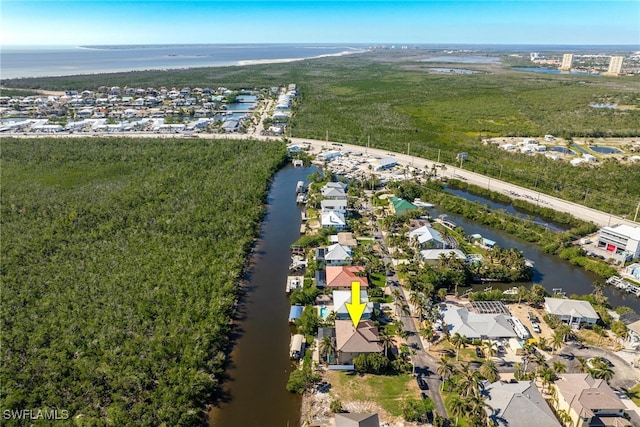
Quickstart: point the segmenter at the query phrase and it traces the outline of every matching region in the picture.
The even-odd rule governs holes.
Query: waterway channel
[[[288,325],[289,303],[285,293],[286,278],[291,261],[290,246],[298,238],[301,219],[300,211],[295,202],[296,181],[303,180],[316,169],[312,167],[295,168],[288,166],[275,174],[268,196],[268,206],[262,225],[260,238],[253,253],[246,291],[236,329],[239,335],[231,355],[231,364],[226,373],[228,378],[223,385],[229,400],[210,412],[209,425],[217,427],[231,427],[235,426],[252,427],[264,426],[293,427],[299,425],[301,400],[299,396],[286,391],[285,386],[293,366],[289,359],[290,330]]]
[[[429,212],[434,218],[441,214],[447,214],[447,219],[454,222],[457,226],[462,227],[466,235],[478,233],[484,237],[496,242],[498,246],[505,248],[517,248],[523,251],[525,257],[534,262],[534,275],[531,283],[523,283],[529,287],[532,283],[541,285],[550,292],[557,288],[561,288],[566,295],[591,293],[594,289],[593,285],[595,281],[605,282],[602,278],[579,267],[574,266],[554,255],[547,254],[539,247],[502,231],[485,226],[468,220],[459,215],[437,208]],[[640,314],[640,299],[630,294],[618,290],[610,286],[604,285],[603,294],[609,299],[609,303],[614,307],[624,305],[629,306]],[[519,282],[512,284],[496,284],[478,285],[473,288],[478,290],[490,285],[495,289],[508,289],[512,287],[521,285]]]

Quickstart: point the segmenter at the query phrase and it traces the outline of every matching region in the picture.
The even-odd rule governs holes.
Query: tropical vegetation
[[[215,402],[227,357],[233,317],[248,252],[258,234],[270,179],[286,156],[283,143],[264,144],[255,141],[215,140],[96,138],[17,139],[5,138],[2,142],[1,174],[2,184],[1,204],[3,241],[1,325],[2,369],[0,376],[2,384],[1,405],[5,409],[60,408],[68,410],[78,425],[191,425],[202,423],[206,405]]]

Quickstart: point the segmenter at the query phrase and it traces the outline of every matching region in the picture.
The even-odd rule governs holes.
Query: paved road
[[[558,211],[569,213],[580,219],[593,222],[601,227],[612,225],[621,224],[637,227],[640,223],[636,222],[605,212],[594,209],[509,183],[450,165],[446,165],[446,170],[438,169],[444,177],[462,179],[472,184],[540,204]],[[23,138],[40,137],[73,137],[106,136],[150,138],[173,138],[181,136],[176,134],[159,134],[144,132],[98,133],[86,133],[36,134],[10,133],[6,132],[2,136]],[[281,137],[265,136],[255,132],[247,134],[211,134],[197,133],[198,137],[204,139],[242,139],[249,138],[270,141],[281,140]],[[400,153],[391,153],[401,165],[412,165],[417,168],[430,169],[436,162]],[[339,150],[365,153],[388,158],[390,151],[347,144],[340,144]],[[308,143],[317,151],[323,148],[333,148],[330,142],[303,138],[290,138],[291,142],[300,144]],[[266,109],[262,113],[263,117],[268,110]]]
[[[456,178],[478,186],[527,200],[563,212],[569,213],[581,219],[593,222],[599,226],[605,226],[619,224],[626,224],[632,226],[639,226],[640,224],[609,213],[586,207],[579,204],[567,201],[545,194],[473,172],[468,171],[452,165],[446,165],[446,170],[437,169],[441,175],[450,178]],[[364,153],[384,157],[389,157],[389,151],[348,144],[342,144],[338,147],[334,147],[325,141],[321,141],[298,138],[292,138],[292,143],[308,143],[318,151],[323,148],[338,148],[342,151],[348,151]],[[392,153],[399,164],[412,165],[418,168],[431,169],[435,162],[421,158],[399,153]]]
[[[439,391],[440,383],[440,379],[436,372],[437,366],[436,360],[431,356],[425,352],[423,345],[415,325],[413,317],[409,314],[401,313],[400,318],[404,326],[404,331],[408,334],[407,339],[407,343],[409,347],[416,350],[416,354],[412,356],[416,374],[426,380],[429,390],[423,390],[433,401],[435,405],[435,412],[442,417],[447,417],[447,412],[441,395]],[[391,266],[387,276],[387,282],[392,292],[397,289],[400,293],[400,304],[407,304],[404,293],[399,283],[399,279],[392,265],[388,250],[378,223],[374,221],[376,229],[374,232],[374,238],[380,246],[383,253],[382,260],[385,264]],[[373,209],[368,204],[365,208]]]

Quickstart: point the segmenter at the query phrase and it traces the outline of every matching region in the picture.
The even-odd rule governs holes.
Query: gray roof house
[[[459,307],[447,304],[447,308],[444,314],[444,320],[451,334],[457,333],[471,339],[492,339],[518,337],[511,324],[503,314],[474,313],[469,311],[463,307]]]
[[[594,325],[599,318],[599,316],[588,301],[577,300],[558,298],[545,298],[544,306],[546,311],[557,316],[562,321],[572,326],[584,323],[588,325]]]
[[[491,420],[499,427],[561,427],[553,412],[532,381],[520,381],[515,383],[494,382],[484,387],[483,393],[487,396],[486,403],[490,406],[485,409]]]
[[[327,265],[342,265],[351,264],[352,256],[352,251],[350,247],[337,243],[326,248],[324,255],[324,259]]]
[[[333,290],[333,309],[336,313],[336,319],[343,320],[351,319],[346,307],[345,303],[352,303],[351,298],[351,290]],[[367,290],[360,290],[360,302],[366,304],[362,317],[363,320],[370,319],[373,312],[373,303],[368,300]]]
[[[378,415],[377,413],[335,413],[335,427],[380,427]]]
[[[346,198],[344,199],[326,199],[321,201],[321,212],[335,211],[343,213],[347,213],[347,202]]]

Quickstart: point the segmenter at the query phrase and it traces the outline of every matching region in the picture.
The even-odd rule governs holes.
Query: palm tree
[[[486,425],[490,421],[488,416],[492,413],[492,409],[486,402],[484,396],[479,395],[475,396],[471,396],[467,399],[467,403],[469,411],[470,418],[474,426],[482,425]]]
[[[564,341],[564,339],[562,335],[559,331],[555,331],[553,336],[552,339],[551,344],[553,351],[553,353],[563,345]]]
[[[396,344],[394,336],[390,335],[385,329],[380,329],[380,335],[379,333],[380,341],[384,349],[385,357],[389,358],[388,357],[388,349]]]
[[[595,368],[590,370],[590,374],[595,378],[600,379],[604,379],[607,381],[611,380],[614,374],[612,368],[605,363],[600,363],[596,365],[595,364]]]
[[[563,363],[560,361],[554,361],[552,367],[553,369],[556,374],[561,374],[566,372],[567,368],[567,366]]]
[[[479,382],[481,378],[480,373],[476,370],[471,370],[468,363],[463,363],[460,368],[459,375],[460,375],[460,379],[457,385],[457,388],[463,396],[479,396],[480,394]]]
[[[467,338],[464,336],[456,332],[453,336],[449,338],[451,344],[456,348],[456,361],[460,360],[459,359],[459,352],[461,347],[466,347]]]
[[[496,363],[491,359],[486,359],[481,366],[479,370],[485,379],[492,383],[498,379],[498,369]]]
[[[493,342],[488,340],[483,342],[483,345],[485,349],[485,353],[492,357],[494,357],[498,354],[497,345]]]
[[[443,379],[443,382],[449,379],[456,371],[456,368],[449,357],[443,357],[438,361],[437,372]]]
[[[543,392],[545,388],[545,387],[550,386],[552,382],[556,379],[556,376],[555,371],[547,367],[543,367],[543,368],[539,370],[538,374],[542,381],[543,387]]]
[[[331,358],[335,356],[336,352],[336,349],[333,338],[328,336],[324,336],[320,343],[320,347],[319,349],[322,356],[324,360],[328,362]]]
[[[578,371],[585,373],[589,371],[589,367],[587,363],[586,358],[581,356],[576,357],[576,359],[578,362],[578,364],[576,368],[578,369]]]
[[[543,337],[540,337],[538,340],[538,348],[543,351],[546,351],[549,345],[548,346],[547,338]]]
[[[517,362],[513,364],[514,370],[514,378],[519,381],[523,379],[525,375],[524,368],[523,364],[521,362]]]
[[[568,412],[566,410],[560,409],[556,411],[558,412],[557,413],[558,417],[562,423],[566,425],[572,421],[572,419]]]
[[[458,424],[458,420],[461,415],[463,416],[467,413],[469,409],[469,405],[466,399],[464,399],[458,395],[452,395],[449,401],[449,413],[456,418],[455,426],[459,425]]]
[[[520,306],[522,299],[526,297],[527,291],[526,287],[522,286],[521,285],[518,289],[518,306]]]

